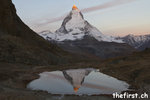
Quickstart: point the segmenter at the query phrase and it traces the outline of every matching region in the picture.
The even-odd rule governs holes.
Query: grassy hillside
[[[136,86],[141,87],[146,85],[150,85],[150,49],[146,49],[145,51],[141,52],[136,52],[133,54],[129,56],[116,58],[111,59],[107,60],[106,60],[101,64],[100,65],[103,72],[107,74],[118,78],[122,80],[124,80],[131,84],[136,85]]]

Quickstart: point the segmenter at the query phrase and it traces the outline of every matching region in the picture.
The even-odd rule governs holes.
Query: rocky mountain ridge
[[[74,5],[71,11],[65,19],[64,19],[62,24],[60,28],[54,33],[53,33],[49,31],[44,31],[40,33],[39,34],[44,38],[47,40],[56,44],[60,47],[69,52],[76,53],[76,54],[93,55],[100,58],[104,59],[113,57],[126,55],[131,53],[136,50],[130,46],[122,41],[121,39],[116,39],[115,37],[109,36],[106,35],[102,33],[95,27],[88,23],[88,21],[84,20],[84,18],[82,14],[79,9],[75,6]]]
[[[63,21],[61,27],[54,33],[47,31],[44,32],[44,35],[45,36],[41,35],[43,34],[43,32],[39,33],[39,34],[45,38],[46,39],[50,40],[51,42],[51,40],[63,42],[64,41],[73,40],[71,41],[79,40],[83,39],[85,36],[89,36],[94,38],[99,41],[111,42],[122,43],[123,43],[122,40],[116,39],[114,38],[116,37],[109,36],[102,33],[95,27],[91,25],[88,21],[85,20],[83,15],[79,9],[74,5],[71,12],[69,13]]]
[[[16,10],[11,0],[0,0],[0,62],[15,63],[29,64],[38,65],[47,65],[52,64],[65,63],[70,57],[68,54],[68,53],[61,49],[57,46],[47,41],[41,37],[33,31],[26,25],[25,25],[17,15],[16,12]]]
[[[147,48],[150,48],[150,34],[146,35],[137,35],[129,34],[129,35],[122,37],[119,38],[121,39],[126,43],[139,50],[143,50]]]

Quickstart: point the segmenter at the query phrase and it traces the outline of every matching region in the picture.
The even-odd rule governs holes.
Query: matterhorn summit
[[[122,41],[120,38],[116,38],[111,36],[106,35],[101,32],[95,27],[93,26],[85,20],[80,10],[74,5],[72,8],[71,12],[65,17],[61,26],[55,33],[53,33],[49,31],[44,31],[40,33],[41,36],[47,40],[54,43],[55,44],[59,45],[58,46],[66,51],[77,54],[79,54],[85,57],[91,57],[98,58],[96,57],[105,58],[109,58],[113,57],[126,55],[132,53],[134,50],[134,48],[123,42]]]
[[[89,36],[94,38],[99,41],[113,42],[117,42],[122,43],[122,40],[118,40],[111,36],[108,36],[103,34],[96,28],[90,24],[85,20],[84,19],[84,18],[80,10],[74,5],[72,8],[72,10],[63,21],[63,22],[61,26],[55,33],[47,32],[47,36],[46,38],[49,40],[61,41],[72,40],[72,41],[75,40],[80,40],[84,38],[85,36]],[[43,37],[45,38],[45,36]]]

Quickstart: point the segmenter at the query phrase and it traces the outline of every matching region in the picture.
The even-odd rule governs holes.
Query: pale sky
[[[106,34],[118,36],[123,36],[129,34],[133,34],[137,35],[144,34],[150,34],[150,0],[12,0],[16,7],[17,11],[17,13],[24,22],[32,29],[37,32],[40,32],[45,30],[49,30],[53,32],[59,28],[60,27],[63,20],[57,21],[55,21],[57,19],[60,19],[61,16],[63,16],[71,11],[73,5],[76,4],[78,8],[82,10],[83,9],[91,7],[99,6],[101,7],[95,8],[93,9],[95,10],[83,12],[84,18],[91,24],[96,27],[104,34]],[[54,21],[55,22],[51,23],[49,22],[53,21],[53,19]]]

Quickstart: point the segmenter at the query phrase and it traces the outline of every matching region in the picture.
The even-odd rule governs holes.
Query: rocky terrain
[[[114,57],[127,55],[130,54],[135,51],[135,49],[129,45],[125,43],[120,39],[116,39],[115,37],[106,35],[99,31],[96,27],[92,26],[89,22],[85,20],[83,15],[81,11],[74,5],[71,11],[70,12],[63,21],[61,27],[54,33],[53,33],[49,31],[44,31],[40,33],[39,34],[44,38],[47,40],[56,44],[60,47],[67,51],[78,54],[91,55],[98,57],[102,59],[110,58]]]
[[[113,58],[113,57],[122,56],[128,55],[135,51],[135,49],[134,49],[130,46],[124,43],[119,44],[121,43],[109,42],[102,41],[100,42],[95,39],[95,38],[87,36],[85,36],[82,40],[70,41],[64,41],[63,43],[57,42],[56,44],[60,47],[69,52],[81,54],[88,54],[96,56],[102,59]]]
[[[130,35],[132,34],[119,38],[121,39],[126,43],[130,45],[138,50],[141,50],[139,51],[146,49],[146,48],[150,48],[150,35],[141,35],[135,36],[137,35]]]
[[[19,63],[39,65],[45,65],[54,64],[65,63],[67,62],[72,58],[70,54],[64,51],[57,46],[45,40],[38,35],[34,32],[20,20],[20,19],[16,14],[16,10],[14,6],[11,1],[12,0],[1,0],[0,3],[0,62]]]
[[[98,59],[95,61],[90,62],[83,59],[81,60],[82,56],[77,56],[78,60],[75,62],[69,60],[76,60],[71,56],[76,56],[64,51],[58,47],[46,41],[31,30],[24,24],[16,14],[16,11],[14,6],[10,0],[1,0],[0,3],[0,100],[57,100],[62,98],[62,100],[79,100],[77,99],[84,100],[111,100],[111,96],[80,96],[82,97],[76,96],[64,96],[52,95],[46,92],[40,91],[33,91],[26,89],[26,85],[31,81],[38,78],[38,74],[42,72],[47,71],[62,70],[72,68],[87,68],[91,67],[100,69],[104,73],[108,74],[121,80],[123,80],[131,84],[131,88],[135,88],[135,91],[139,93],[145,92],[150,93],[150,73],[149,75],[150,68],[150,50],[148,49],[142,52],[135,52],[134,54],[127,56],[109,59],[103,61]]]
[[[90,67],[100,69],[100,71],[104,73],[125,81],[129,83],[132,86],[129,88],[134,89],[134,91],[140,94],[146,92],[150,95],[150,73],[149,75],[150,67],[150,62],[149,64],[150,56],[150,51],[149,49],[139,53],[138,52],[133,54],[133,55],[105,60],[101,62],[89,63],[77,63],[72,65],[72,64],[61,65],[61,68],[60,65],[42,66],[36,66],[28,65],[16,64],[0,63],[0,99],[5,100],[27,100],[25,99],[32,100],[56,100],[62,96],[56,95],[52,95],[46,92],[38,91],[33,91],[26,89],[26,85],[31,81],[39,77],[38,74],[45,71],[49,71],[62,70],[72,68],[88,68]],[[92,96],[91,97],[87,96],[80,97],[74,96],[66,96],[62,97],[62,100],[68,100],[73,97],[74,99],[72,100],[76,100],[78,99],[83,100],[87,99],[92,100],[101,100],[99,99],[106,100],[111,100],[111,96],[105,96]]]

